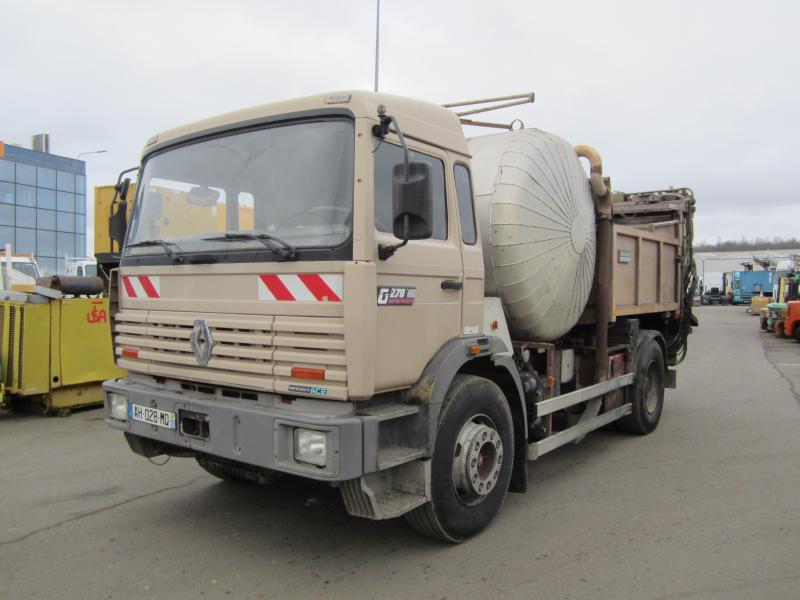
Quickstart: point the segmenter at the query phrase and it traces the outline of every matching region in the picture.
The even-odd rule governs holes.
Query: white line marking
[[[286,275],[281,274],[279,277],[296,301],[306,301],[317,302],[316,298],[300,279],[296,274]]]
[[[320,274],[321,279],[325,282],[328,286],[339,298],[343,300],[343,276],[338,274]]]
[[[139,280],[139,276],[131,276],[129,279],[134,290],[136,294],[136,298],[149,298],[145,291]]]
[[[268,287],[260,277],[257,277],[258,281],[258,296],[259,300],[276,301],[274,296]]]

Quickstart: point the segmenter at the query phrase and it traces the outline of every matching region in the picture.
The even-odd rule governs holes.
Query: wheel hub
[[[464,425],[457,439],[453,464],[453,482],[460,498],[469,503],[477,503],[490,493],[497,483],[501,470],[503,455],[503,447],[500,435],[488,417],[475,417]]]

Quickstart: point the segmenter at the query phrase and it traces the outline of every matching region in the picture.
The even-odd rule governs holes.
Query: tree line
[[[710,243],[704,240],[699,243],[694,245],[694,251],[699,252],[751,251],[800,249],[800,239],[795,237],[789,238],[784,238],[777,236],[773,238],[765,238],[759,237],[752,240],[748,240],[743,237],[741,240],[723,240],[719,237],[715,243]]]

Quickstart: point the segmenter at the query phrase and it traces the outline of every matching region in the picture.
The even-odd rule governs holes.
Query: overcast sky
[[[698,199],[696,240],[800,234],[797,185],[800,96],[800,4],[787,1],[731,1],[599,2],[382,0],[380,90],[440,102],[535,90],[537,103],[497,113],[495,119],[521,118],[527,126],[550,130],[575,144],[588,143],[600,150],[614,187],[628,192],[682,185],[693,188]],[[3,50],[0,63],[0,140],[29,146],[32,133],[51,133],[51,152],[67,156],[104,148],[108,153],[86,157],[89,187],[114,182],[119,171],[136,164],[145,140],[158,131],[221,112],[307,94],[348,88],[373,88],[375,0],[228,1],[104,0],[66,1],[4,0],[0,28]]]

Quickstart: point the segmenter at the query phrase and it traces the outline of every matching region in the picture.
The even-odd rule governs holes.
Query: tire
[[[631,413],[618,421],[618,428],[623,431],[641,435],[649,434],[656,429],[663,409],[665,374],[665,364],[662,349],[654,337],[646,336],[640,343],[637,349],[636,359],[635,382],[627,391],[628,399],[632,406]]]
[[[800,323],[796,323],[794,329],[794,338],[799,344],[800,342]]]
[[[760,324],[761,330],[766,331],[768,330],[768,322],[767,318],[763,317],[760,317]]]
[[[277,476],[277,474],[269,470],[252,467],[232,461],[228,461],[224,459],[214,458],[206,455],[202,455],[196,458],[198,465],[211,475],[226,482],[239,483],[249,483],[268,484],[273,483]]]
[[[454,379],[447,393],[439,419],[431,464],[431,500],[404,516],[412,528],[425,535],[453,543],[459,543],[483,530],[498,513],[507,492],[514,461],[514,442],[512,417],[505,396],[496,384],[484,378],[467,375],[458,375]]]

